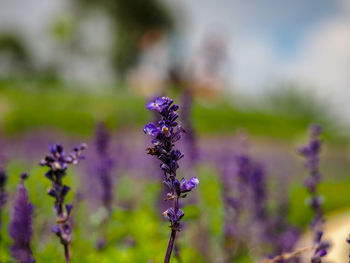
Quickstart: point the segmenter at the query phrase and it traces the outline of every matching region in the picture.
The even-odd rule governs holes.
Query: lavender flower
[[[174,148],[175,144],[181,137],[183,130],[177,121],[178,115],[176,111],[180,107],[176,104],[173,104],[173,100],[167,97],[159,97],[145,106],[150,110],[154,110],[160,114],[160,120],[156,123],[150,123],[144,126],[143,131],[152,137],[153,147],[147,149],[148,154],[156,156],[161,162],[160,167],[163,173],[164,183],[169,189],[166,200],[173,200],[173,207],[166,210],[163,214],[170,222],[171,233],[165,257],[164,263],[169,263],[175,240],[176,234],[180,229],[180,220],[184,217],[184,212],[179,207],[179,198],[183,198],[198,185],[199,181],[196,177],[193,177],[188,180],[183,179],[179,181],[176,176],[177,176],[176,172],[179,167],[178,162],[184,155],[178,150]]]
[[[27,191],[24,185],[24,180],[28,177],[25,173],[21,175],[21,181],[17,188],[17,196],[14,203],[14,207],[12,216],[9,228],[9,234],[14,242],[11,246],[11,255],[20,263],[35,263],[30,245],[30,241],[33,234],[32,223],[32,218],[34,207],[29,201]]]
[[[113,198],[113,184],[111,176],[111,171],[113,168],[114,164],[113,160],[109,156],[108,151],[108,147],[110,139],[110,136],[106,127],[103,123],[99,123],[96,130],[95,137],[96,137],[95,141],[98,157],[97,174],[101,184],[102,188],[102,201],[101,199],[103,205],[110,214],[111,210],[111,206]]]
[[[51,229],[60,239],[60,241],[64,248],[65,259],[67,263],[70,262],[70,254],[69,247],[72,239],[71,232],[72,231],[69,219],[73,206],[70,204],[65,204],[65,198],[70,190],[69,186],[63,184],[63,179],[66,175],[66,171],[69,164],[77,165],[82,158],[83,160],[82,151],[88,147],[84,144],[78,147],[75,147],[72,153],[66,155],[61,144],[51,145],[50,150],[51,154],[46,156],[40,163],[40,165],[49,167],[49,171],[45,175],[52,183],[52,187],[48,191],[48,195],[55,198],[54,209],[57,216],[57,224]]]
[[[317,191],[317,187],[321,179],[321,175],[319,171],[319,156],[321,149],[321,142],[319,136],[322,132],[322,128],[317,125],[311,125],[309,129],[310,137],[309,143],[305,146],[299,149],[300,154],[306,159],[304,164],[306,168],[309,172],[309,177],[305,181],[305,186],[310,194],[309,204],[314,212],[314,217],[310,223],[310,227],[314,232],[314,243],[316,248],[313,255],[311,259],[311,263],[321,263],[323,258],[327,253],[330,244],[322,239],[323,235],[323,226],[325,221],[323,216],[322,205],[321,199]]]

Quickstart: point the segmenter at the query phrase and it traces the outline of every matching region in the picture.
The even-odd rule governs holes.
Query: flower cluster
[[[164,180],[164,184],[168,187],[169,191],[165,200],[173,200],[173,207],[166,210],[163,214],[170,222],[171,234],[166,255],[165,262],[169,262],[174,243],[176,232],[180,230],[180,221],[184,215],[184,212],[179,207],[179,198],[186,197],[187,193],[194,189],[199,184],[199,180],[195,177],[193,177],[188,180],[182,178],[180,182],[176,177],[176,172],[179,167],[178,162],[184,155],[178,149],[174,149],[175,144],[181,137],[181,135],[184,131],[181,126],[177,121],[178,117],[177,111],[179,107],[177,104],[173,104],[173,100],[167,97],[159,97],[146,105],[147,108],[160,114],[160,120],[156,123],[150,123],[144,126],[144,133],[150,135],[152,138],[153,147],[147,149],[148,154],[156,156],[161,162],[160,168],[163,172]]]
[[[309,129],[310,137],[309,141],[307,145],[299,149],[300,154],[305,158],[305,166],[309,172],[309,177],[305,181],[305,186],[310,194],[309,205],[313,209],[314,213],[314,217],[310,225],[311,228],[314,232],[314,241],[316,248],[312,257],[311,262],[314,263],[321,263],[323,258],[327,253],[327,251],[330,246],[328,242],[322,240],[323,234],[323,230],[324,220],[322,208],[322,200],[317,191],[317,187],[321,179],[321,174],[319,171],[319,156],[321,149],[321,142],[319,136],[322,132],[322,128],[318,125],[311,125]]]
[[[24,173],[21,176],[21,182],[17,188],[17,196],[14,202],[13,212],[9,228],[9,234],[14,242],[11,246],[11,254],[18,262],[25,263],[35,263],[30,245],[30,241],[33,233],[32,224],[32,216],[34,211],[34,207],[29,201],[27,191],[24,185],[24,180],[29,176]]]
[[[57,217],[57,224],[51,230],[59,237],[61,242],[64,247],[65,251],[65,257],[67,262],[69,262],[70,254],[69,249],[69,245],[72,239],[71,234],[71,226],[69,221],[69,217],[71,213],[73,206],[70,204],[65,204],[65,198],[70,190],[69,186],[63,184],[63,178],[65,177],[67,168],[69,164],[78,164],[81,159],[85,159],[81,152],[88,147],[84,144],[78,147],[75,147],[73,151],[68,156],[64,151],[63,146],[59,144],[55,145],[51,145],[50,150],[50,155],[47,155],[40,163],[41,166],[45,166],[49,167],[49,171],[44,175],[52,182],[52,187],[48,191],[48,195],[55,199],[54,207]]]
[[[225,239],[224,262],[230,262],[235,261],[235,257],[240,255],[234,252],[253,249],[259,254],[279,255],[283,253],[292,251],[299,237],[299,231],[285,220],[287,206],[281,202],[281,208],[277,216],[268,208],[269,196],[267,190],[268,177],[263,165],[254,158],[247,152],[247,148],[244,137],[239,138],[238,144],[234,147],[227,144],[222,148],[222,152],[217,161],[221,172],[223,185],[223,197],[225,208],[225,227],[224,229]],[[285,201],[285,196],[280,197]]]

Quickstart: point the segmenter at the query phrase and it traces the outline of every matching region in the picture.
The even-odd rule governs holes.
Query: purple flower
[[[172,105],[173,100],[166,97],[159,97],[145,106],[150,110],[154,110],[160,114],[159,122],[146,124],[143,129],[144,133],[151,136],[153,147],[147,149],[148,154],[156,156],[161,162],[160,167],[163,173],[164,183],[169,189],[166,200],[173,200],[173,207],[166,210],[163,214],[170,222],[171,234],[164,262],[169,263],[175,240],[176,234],[180,229],[180,221],[184,215],[183,211],[179,207],[179,198],[184,198],[187,194],[182,194],[190,191],[196,187],[199,183],[199,180],[195,177],[193,177],[187,181],[183,178],[180,183],[176,176],[177,169],[179,168],[178,161],[184,156],[182,152],[174,148],[175,144],[181,137],[183,130],[177,121],[178,115],[176,111],[180,107],[176,104]]]
[[[321,149],[321,142],[319,136],[322,132],[322,128],[318,125],[310,125],[309,130],[310,138],[308,144],[300,148],[299,152],[305,159],[304,165],[309,172],[309,176],[304,182],[306,188],[310,194],[309,202],[308,202],[310,206],[314,212],[314,217],[309,225],[314,232],[314,243],[316,248],[312,257],[311,262],[314,263],[320,263],[323,261],[321,259],[327,254],[327,250],[330,246],[329,243],[322,240],[324,220],[322,208],[322,204],[321,199],[317,191],[317,187],[321,179],[321,175],[319,171],[319,156]]]
[[[160,131],[154,123],[150,123],[146,125],[145,124],[143,131],[144,129],[144,133],[153,137],[156,137]]]
[[[160,113],[166,108],[170,105],[172,104],[173,100],[172,100],[167,97],[158,97],[153,101],[149,102],[146,106],[149,110],[154,110],[159,112]]]
[[[78,147],[75,147],[72,152],[68,155],[65,154],[62,144],[50,145],[50,154],[40,161],[40,165],[49,167],[48,173],[47,171],[45,175],[52,183],[52,187],[48,191],[48,195],[55,199],[54,207],[57,217],[57,222],[60,223],[51,230],[60,238],[60,243],[64,246],[64,250],[66,262],[69,262],[70,256],[69,246],[72,240],[70,223],[69,219],[73,206],[69,204],[65,204],[65,198],[70,190],[69,186],[63,184],[63,179],[66,175],[66,170],[70,164],[77,165],[84,157],[81,152],[87,148],[86,144],[82,144]]]
[[[25,173],[26,176],[22,176],[21,182],[17,188],[17,194],[16,198],[14,202],[13,211],[9,228],[9,235],[14,241],[11,247],[11,254],[18,262],[25,263],[33,263],[36,261],[34,260],[30,244],[31,239],[33,234],[32,223],[32,219],[34,207],[29,201],[27,191],[24,185],[24,179],[28,177]]]
[[[181,181],[180,182],[180,189],[182,193],[189,192],[196,187],[199,183],[199,181],[197,177],[193,177],[186,181],[185,177],[184,179],[183,177]]]

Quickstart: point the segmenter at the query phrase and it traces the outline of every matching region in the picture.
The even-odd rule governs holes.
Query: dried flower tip
[[[147,154],[154,155],[156,155],[156,151],[155,148],[148,148],[146,149],[147,153]]]

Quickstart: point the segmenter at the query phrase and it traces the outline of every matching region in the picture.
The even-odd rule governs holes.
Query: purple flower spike
[[[21,179],[21,183],[17,186],[17,194],[16,198],[14,202],[14,208],[9,228],[9,235],[14,241],[10,248],[11,254],[18,262],[25,263],[35,263],[30,245],[30,241],[32,237],[33,232],[32,225],[32,218],[34,210],[34,206],[29,202],[27,191],[24,185],[24,179],[28,177],[26,177]]]
[[[64,246],[64,252],[66,263],[70,263],[70,252],[69,247],[72,239],[71,232],[71,228],[69,219],[73,206],[69,204],[64,205],[66,195],[68,194],[71,188],[68,186],[63,184],[63,179],[66,175],[66,170],[70,164],[77,165],[84,157],[81,152],[87,148],[87,144],[82,144],[78,147],[75,147],[71,153],[67,156],[64,151],[62,144],[50,145],[50,154],[40,161],[39,165],[48,167],[49,171],[44,174],[52,182],[52,187],[48,191],[48,195],[55,198],[54,209],[56,213],[59,224],[53,227],[52,230],[60,239],[61,244]]]
[[[152,137],[152,141],[153,147],[147,149],[148,154],[156,156],[161,162],[160,167],[164,176],[164,183],[169,189],[166,200],[173,200],[173,207],[166,210],[163,214],[170,222],[171,233],[165,258],[164,263],[169,263],[174,244],[177,231],[180,231],[180,220],[184,217],[184,212],[179,207],[179,198],[183,198],[187,195],[182,193],[189,192],[199,184],[198,178],[193,177],[187,181],[183,178],[180,183],[176,177],[179,166],[178,161],[184,156],[182,152],[174,148],[175,144],[181,137],[183,130],[177,121],[178,115],[176,112],[180,107],[176,104],[172,105],[173,100],[166,97],[159,97],[145,106],[150,110],[154,110],[160,114],[160,120],[156,123],[150,123],[144,126],[143,131]]]

